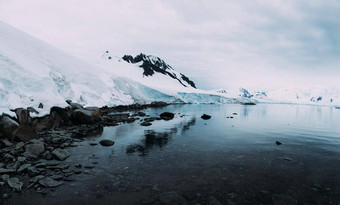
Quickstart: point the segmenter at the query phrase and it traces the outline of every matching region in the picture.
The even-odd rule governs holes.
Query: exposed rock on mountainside
[[[185,87],[192,86],[190,87],[196,88],[195,83],[192,81],[186,76],[181,73],[176,72],[173,68],[158,57],[150,55],[146,55],[142,53],[134,57],[130,55],[124,55],[122,59],[129,63],[133,63],[134,64],[138,63],[142,63],[139,67],[143,68],[144,70],[143,75],[147,76],[151,76],[156,72],[161,73],[165,75],[167,75],[174,79],[176,79]]]

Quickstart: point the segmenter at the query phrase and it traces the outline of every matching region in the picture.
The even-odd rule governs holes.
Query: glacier
[[[160,74],[156,74],[152,76],[152,80],[142,76],[141,71],[135,69],[135,65],[130,64],[117,59],[114,61],[91,64],[54,47],[7,24],[0,21],[0,112],[4,112],[9,113],[9,110],[20,107],[32,107],[38,110],[40,115],[46,114],[52,106],[58,106],[65,107],[69,105],[64,100],[71,100],[86,106],[105,106],[124,105],[136,103],[142,104],[157,101],[163,101],[169,103],[208,103],[235,102],[238,100],[230,99],[217,93],[205,91],[188,87],[184,87],[175,80]],[[44,106],[41,109],[37,107],[41,102]]]

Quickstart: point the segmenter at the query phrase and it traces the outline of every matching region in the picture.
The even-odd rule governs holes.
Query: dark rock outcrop
[[[181,76],[177,76],[172,67],[164,62],[163,60],[158,57],[149,55],[146,55],[142,53],[133,58],[131,55],[125,55],[121,58],[126,61],[126,62],[133,63],[133,64],[142,62],[142,65],[138,66],[144,69],[143,75],[147,76],[151,76],[156,73],[160,73],[164,75],[167,75],[172,78],[178,80],[184,87],[188,87],[183,83],[185,82],[189,85],[194,88],[196,88],[195,83],[192,81],[186,76],[181,73],[179,75]]]

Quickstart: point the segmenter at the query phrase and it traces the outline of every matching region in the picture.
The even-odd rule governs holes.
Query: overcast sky
[[[294,86],[315,85],[339,87],[340,67],[340,1],[310,1],[284,0],[280,1],[270,0],[266,1],[244,0],[231,1],[221,0],[193,0],[189,1],[177,0],[166,1],[156,0],[132,1],[113,0],[0,0],[0,20],[14,26],[67,52],[94,63],[106,49],[114,55],[120,57],[125,54],[137,54],[141,52],[158,56],[179,71],[193,79],[200,88],[208,89],[237,87],[241,86],[254,89],[259,89],[280,86]]]

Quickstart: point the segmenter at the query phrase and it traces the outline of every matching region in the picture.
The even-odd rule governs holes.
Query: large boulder
[[[103,120],[102,114],[99,108],[93,108],[93,107],[90,109],[78,109],[72,112],[71,116],[71,120],[76,124],[92,124]]]
[[[19,124],[9,116],[5,114],[2,114],[2,116],[0,116],[0,138],[3,138],[7,137],[8,139],[12,139],[13,135],[13,133],[19,126]]]
[[[49,130],[53,128],[51,127],[55,127],[57,123],[56,123],[54,118],[50,115],[48,115],[43,117],[37,118],[32,122],[32,126],[35,127],[36,131],[38,131]]]
[[[69,110],[55,106],[50,109],[50,115],[47,115],[43,117],[33,119],[32,126],[35,127],[36,131],[48,130],[52,130],[61,126],[61,125],[65,125],[69,124],[70,120],[69,114]]]
[[[20,125],[13,133],[13,135],[12,139],[18,139],[22,141],[27,141],[38,138],[37,137],[37,135],[35,129],[32,127],[24,125]]]
[[[61,124],[63,125],[67,125],[65,124],[69,123],[70,119],[70,111],[66,108],[62,108],[55,106],[50,109],[50,114],[57,119],[59,119]]]

